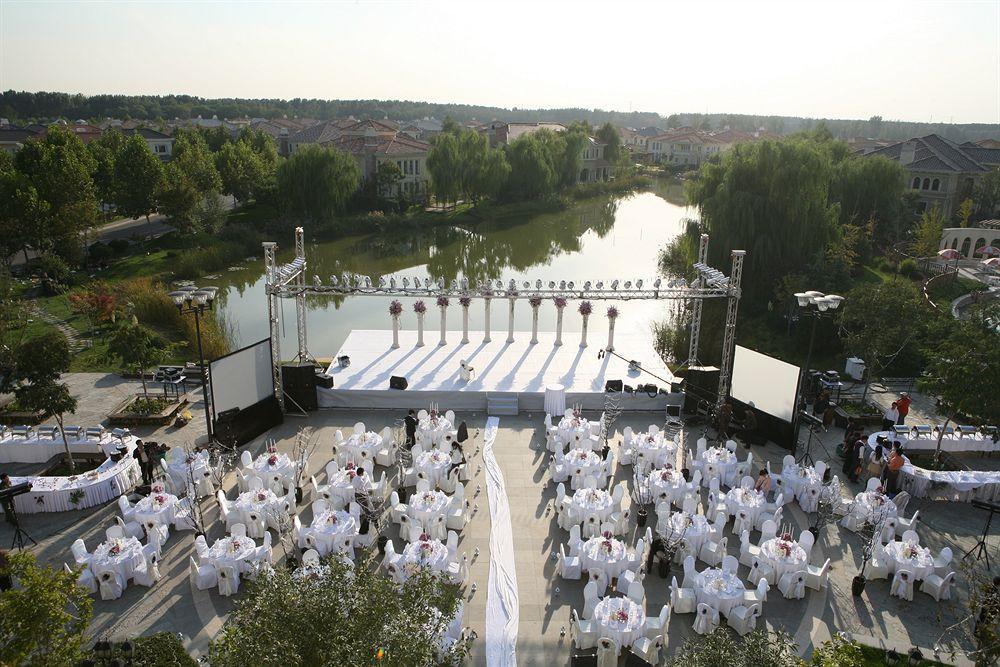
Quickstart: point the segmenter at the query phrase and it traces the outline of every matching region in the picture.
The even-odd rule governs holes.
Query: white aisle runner
[[[490,547],[490,563],[486,617],[486,664],[491,667],[516,667],[516,646],[519,617],[519,605],[509,504],[502,473],[493,454],[493,446],[497,433],[499,418],[491,416],[487,419],[484,435],[483,459],[485,468],[491,520]]]

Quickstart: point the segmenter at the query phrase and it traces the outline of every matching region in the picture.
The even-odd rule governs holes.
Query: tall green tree
[[[166,165],[164,178],[157,194],[160,212],[166,215],[174,227],[183,233],[189,233],[198,230],[197,217],[199,206],[206,195],[179,165],[172,162]]]
[[[995,169],[982,177],[975,187],[973,193],[973,199],[975,203],[975,214],[973,218],[976,221],[994,217],[1000,207],[1000,169]]]
[[[45,247],[49,242],[46,222],[48,218],[49,206],[40,196],[37,190],[26,177],[10,165],[7,169],[0,170],[0,256],[0,263],[9,268],[10,257],[21,250],[27,263],[28,257],[27,250],[29,246],[38,247]]]
[[[211,151],[203,135],[199,132],[188,130],[181,130],[176,134],[170,166],[174,166],[203,194],[219,191],[223,185]]]
[[[126,137],[121,131],[114,129],[109,129],[96,139],[86,145],[93,158],[95,166],[93,174],[93,179],[97,195],[100,201],[105,204],[114,204],[116,200],[116,180],[115,165],[116,159],[126,141]]]
[[[830,191],[831,202],[839,203],[840,223],[858,225],[873,222],[871,230],[876,244],[883,245],[897,242],[903,239],[905,233],[912,224],[912,215],[903,207],[904,171],[898,162],[881,156],[863,157],[848,156],[835,164]]]
[[[504,187],[511,172],[511,168],[502,149],[498,148],[488,149],[480,163],[473,186],[473,191],[476,195],[481,197],[496,198]]]
[[[148,222],[150,214],[156,211],[157,203],[157,194],[161,188],[164,175],[164,169],[162,161],[154,155],[143,137],[136,134],[126,139],[115,159],[115,201],[120,211],[134,218],[145,216]]]
[[[375,176],[375,185],[378,196],[387,197],[394,197],[399,183],[403,180],[404,176],[397,164],[390,159],[379,164]]]
[[[549,152],[536,135],[537,133],[523,135],[510,144],[506,153],[511,171],[506,185],[512,199],[533,199],[553,194],[558,180],[558,176],[551,160]]]
[[[71,471],[76,469],[64,430],[64,415],[75,411],[78,402],[70,393],[67,385],[58,382],[59,377],[69,369],[71,358],[68,342],[60,332],[53,331],[33,338],[21,344],[17,356],[14,376],[17,381],[14,391],[18,404],[28,411],[40,411],[55,417],[62,435],[66,461]]]
[[[289,214],[311,220],[326,221],[345,210],[350,199],[358,189],[361,181],[361,172],[355,159],[349,154],[327,147],[310,145],[298,150],[279,166],[277,176],[277,189],[280,206]]]
[[[277,154],[273,146],[273,139],[260,131],[242,136],[238,141],[224,144],[216,155],[216,164],[221,178],[223,192],[234,196],[237,201],[247,201],[260,195],[272,184],[276,176]],[[266,141],[271,140],[270,151]]]
[[[144,398],[148,399],[148,390],[145,371],[164,362],[170,350],[170,346],[159,336],[140,324],[127,321],[118,325],[112,333],[109,340],[109,355],[118,360],[126,370],[139,375],[142,383]]]
[[[609,162],[615,165],[619,164],[622,156],[621,147],[621,140],[619,130],[612,124],[608,121],[598,129],[597,138],[601,143],[605,144],[604,153],[604,158]]]
[[[456,201],[462,189],[461,154],[459,133],[450,132],[443,132],[432,139],[431,148],[427,157],[427,168],[430,173],[433,191],[438,199],[446,203]]]
[[[922,213],[915,231],[914,242],[914,252],[918,257],[931,258],[935,257],[939,249],[946,222],[938,206],[934,205]]]

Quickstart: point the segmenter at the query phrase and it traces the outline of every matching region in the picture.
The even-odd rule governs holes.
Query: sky
[[[207,97],[402,99],[528,108],[582,107],[627,111],[735,113],[865,119],[877,114],[888,120],[999,123],[1000,119],[1000,0],[727,2],[525,1],[416,2],[412,1],[214,2],[195,0],[169,2],[0,0],[0,89],[81,93],[152,94],[182,93]]]

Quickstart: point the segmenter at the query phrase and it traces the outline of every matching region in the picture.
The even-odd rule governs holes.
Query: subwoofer
[[[705,401],[713,406],[717,398],[720,369],[713,366],[697,366],[687,368],[684,377],[684,387],[685,395],[684,412],[695,415],[699,401]]]
[[[289,364],[281,366],[282,374],[282,386],[285,394],[293,403],[286,407],[294,412],[299,408],[309,411],[317,410],[318,406],[316,390],[316,378],[315,365],[311,363],[302,363],[298,364]]]
[[[408,386],[408,382],[405,377],[397,376],[391,376],[389,384],[390,389],[405,390]]]

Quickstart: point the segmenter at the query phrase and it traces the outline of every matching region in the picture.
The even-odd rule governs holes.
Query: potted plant
[[[636,507],[636,512],[637,524],[639,528],[644,528],[647,522],[648,516],[647,506],[652,503],[652,493],[642,474],[639,470],[639,466],[633,466],[632,483],[632,497],[633,503]]]
[[[884,524],[888,514],[887,510],[883,504],[878,508],[874,509],[871,516],[858,533],[862,543],[861,550],[862,564],[859,573],[852,579],[852,594],[856,597],[861,596],[865,589],[866,579],[864,575],[867,565],[873,557],[877,547],[881,545],[881,536]]]
[[[835,509],[839,498],[835,497],[839,490],[831,484],[827,483],[823,485],[819,494],[819,498],[816,511],[814,515],[812,525],[808,527],[814,538],[818,539],[821,531],[825,526],[833,521],[835,517]]]

